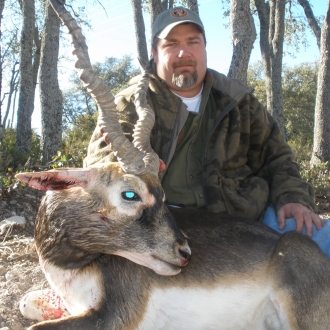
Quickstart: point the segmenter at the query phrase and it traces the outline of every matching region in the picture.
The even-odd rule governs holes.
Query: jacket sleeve
[[[295,160],[295,156],[292,150],[285,140],[280,132],[278,124],[275,119],[271,116],[254,96],[250,94],[250,121],[250,148],[248,158],[249,165],[255,174],[263,178],[268,182],[270,194],[269,197],[271,202],[277,211],[284,205],[288,203],[299,203],[314,211],[316,210],[316,206],[314,202],[314,190],[312,186],[301,178],[299,171],[299,167]]]

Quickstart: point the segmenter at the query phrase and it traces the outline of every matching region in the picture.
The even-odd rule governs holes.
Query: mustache
[[[173,67],[174,69],[180,67],[180,66],[184,66],[188,65],[191,66],[196,67],[196,62],[192,60],[181,60],[173,63]]]

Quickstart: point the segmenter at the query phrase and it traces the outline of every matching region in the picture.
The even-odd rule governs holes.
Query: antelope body
[[[135,209],[130,219],[125,215],[121,218],[111,201],[120,199],[127,187],[122,185],[120,190],[113,174],[115,163],[104,168],[99,168],[89,178],[89,182],[100,183],[82,188],[74,188],[47,193],[41,205],[36,224],[35,241],[45,275],[53,290],[28,294],[21,302],[22,312],[28,317],[40,320],[64,316],[57,320],[41,322],[30,329],[190,329],[329,329],[330,319],[329,307],[330,285],[330,266],[327,258],[313,241],[295,231],[281,236],[262,224],[228,216],[178,209],[170,209],[170,215],[158,194],[150,191],[151,187],[140,182],[142,189],[138,191],[141,201],[123,201],[131,204],[129,208]],[[40,180],[33,177],[30,181],[31,185],[34,180],[42,182],[53,181],[54,172],[46,172],[49,176]],[[172,216],[189,241],[189,249],[185,239],[177,229]],[[75,177],[73,173],[67,179],[72,183]],[[154,257],[155,263],[150,262],[149,251]],[[93,175],[101,175],[101,180],[94,180]],[[192,258],[187,265],[191,248]],[[148,202],[152,201],[151,210]]]
[[[159,160],[150,147],[149,133],[153,124],[152,111],[145,102],[145,89],[148,85],[147,75],[143,77],[137,91],[136,106],[139,118],[134,131],[133,144],[125,138],[118,122],[112,94],[92,72],[85,43],[78,26],[58,0],[50,0],[54,8],[72,35],[82,80],[99,104],[99,123],[105,142],[110,144],[118,159],[118,163],[98,164],[86,169],[66,169],[35,173],[22,173],[17,176],[20,180],[38,189],[48,190],[41,204],[36,221],[35,242],[41,266],[52,289],[28,293],[22,300],[19,308],[26,317],[40,321],[29,329],[79,329],[83,330],[102,329],[144,330],[167,329],[183,330],[242,329],[314,329],[330,329],[330,264],[327,258],[312,240],[296,232],[291,232],[281,236],[262,224],[225,215],[179,209],[168,209],[164,203],[165,197],[157,175]]]

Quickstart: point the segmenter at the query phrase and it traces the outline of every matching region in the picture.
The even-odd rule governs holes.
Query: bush
[[[322,163],[316,166],[311,167],[309,162],[303,160],[300,164],[300,172],[303,179],[311,184],[315,189],[316,195],[324,196],[330,192],[330,162]]]
[[[39,164],[41,159],[40,140],[40,136],[33,131],[32,138],[32,145],[31,150],[27,153],[22,153],[17,149],[16,144],[16,130],[11,128],[4,129],[4,134],[2,143],[0,143],[0,174],[6,173],[9,169],[13,172],[22,171],[25,167],[29,167],[29,163]]]
[[[66,154],[66,153],[62,151],[58,151],[56,155],[52,158],[52,161],[47,164],[48,168],[73,167],[82,167],[83,165],[83,161],[85,153],[80,150],[74,150],[75,155],[70,154]]]

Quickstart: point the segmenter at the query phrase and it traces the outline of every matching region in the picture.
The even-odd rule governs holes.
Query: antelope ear
[[[73,168],[61,168],[47,171],[37,172],[28,172],[16,174],[15,177],[22,182],[34,188],[41,190],[59,190],[68,189],[74,187],[86,187],[89,179],[91,175],[91,169]]]

